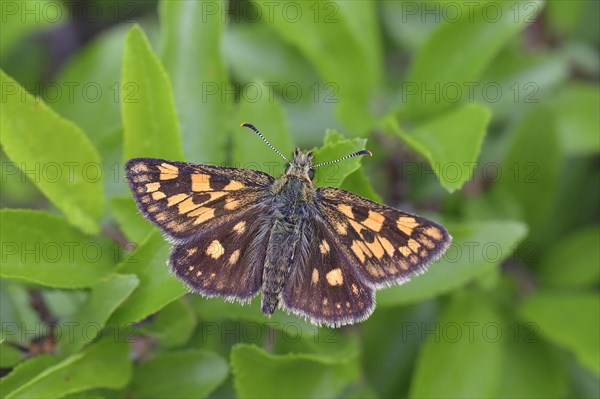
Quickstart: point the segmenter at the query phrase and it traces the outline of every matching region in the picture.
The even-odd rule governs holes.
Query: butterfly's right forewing
[[[399,211],[393,208],[382,205],[337,188],[324,187],[318,190],[320,215],[335,234],[336,242],[344,253],[352,262],[368,284],[375,288],[404,283],[413,275],[424,272],[428,264],[440,257],[453,239],[443,227],[425,218]]]

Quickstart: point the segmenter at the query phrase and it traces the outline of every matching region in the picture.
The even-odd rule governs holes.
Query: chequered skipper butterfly
[[[315,188],[312,182],[316,167],[360,155],[370,155],[369,151],[361,151],[328,163],[313,165],[312,153],[295,150],[291,162],[272,146],[253,125],[241,124],[255,132],[288,163],[285,173],[277,179],[259,171],[143,158],[130,159],[126,165],[126,175],[138,207],[145,217],[159,227],[173,245],[169,261],[172,272],[187,284],[192,291],[208,297],[221,296],[228,300],[248,303],[260,290],[262,294],[261,310],[269,316],[279,307],[305,317],[315,324],[334,327],[359,322],[370,316],[375,306],[375,290],[408,281],[410,276],[424,272],[428,264],[442,255],[452,240],[446,229],[432,221],[385,206],[343,190],[329,187]]]

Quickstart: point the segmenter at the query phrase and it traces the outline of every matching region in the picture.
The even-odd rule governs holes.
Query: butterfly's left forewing
[[[271,195],[268,190],[274,179],[259,171],[211,166],[147,158],[136,158],[126,162],[126,175],[138,207],[145,217],[158,226],[174,244],[169,261],[173,273],[187,284],[192,290],[205,296],[222,296],[230,300],[247,302],[260,290],[263,264],[268,241],[268,222],[264,218],[268,214]]]
[[[427,265],[441,256],[450,244],[451,236],[443,227],[427,219],[399,211],[337,188],[325,187],[317,190],[320,215],[335,234],[336,243],[344,254],[350,259],[366,283],[373,288],[379,288],[408,281],[411,275],[423,273],[426,269]]]
[[[149,158],[136,158],[128,161],[125,168],[128,181],[139,209],[143,215],[156,225],[174,242],[186,242],[196,234],[224,223],[262,201],[269,195],[268,188],[273,182],[273,177],[259,171],[211,166]]]

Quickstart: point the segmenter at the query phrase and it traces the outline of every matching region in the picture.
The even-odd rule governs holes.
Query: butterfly
[[[130,159],[125,166],[127,179],[139,210],[148,220],[157,225],[173,246],[168,260],[172,273],[186,284],[191,291],[207,297],[220,297],[245,304],[261,291],[261,311],[269,317],[278,307],[307,319],[314,324],[334,327],[361,322],[371,315],[375,307],[375,290],[407,282],[412,275],[423,273],[428,265],[443,254],[451,242],[451,236],[443,227],[429,220],[369,200],[341,189],[329,187],[314,188],[313,181],[316,168],[356,156],[372,154],[365,149],[336,160],[314,165],[312,153],[295,149],[291,162],[269,143],[253,125],[244,123],[287,162],[285,172],[277,179],[260,171],[145,158]]]

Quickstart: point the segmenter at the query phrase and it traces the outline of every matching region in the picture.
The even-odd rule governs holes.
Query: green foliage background
[[[1,54],[2,242],[0,393],[5,398],[284,397],[516,397],[600,397],[600,280],[599,177],[600,125],[598,1],[409,2],[405,1],[250,2],[190,1],[94,3],[113,23],[55,70],[41,36],[72,26],[68,4],[52,1],[34,1],[44,18],[23,17],[24,2],[3,0]],[[238,125],[251,121],[285,154],[297,146],[314,149],[318,163],[364,148],[374,151],[374,158],[354,159],[320,171],[318,184],[336,186],[439,220],[455,238],[446,256],[409,284],[379,291],[376,312],[364,323],[339,329],[317,328],[279,310],[270,321],[261,315],[256,301],[248,307],[190,295],[165,265],[170,245],[137,212],[124,180],[122,164],[135,155],[249,167],[279,173],[284,165],[259,139]]]

